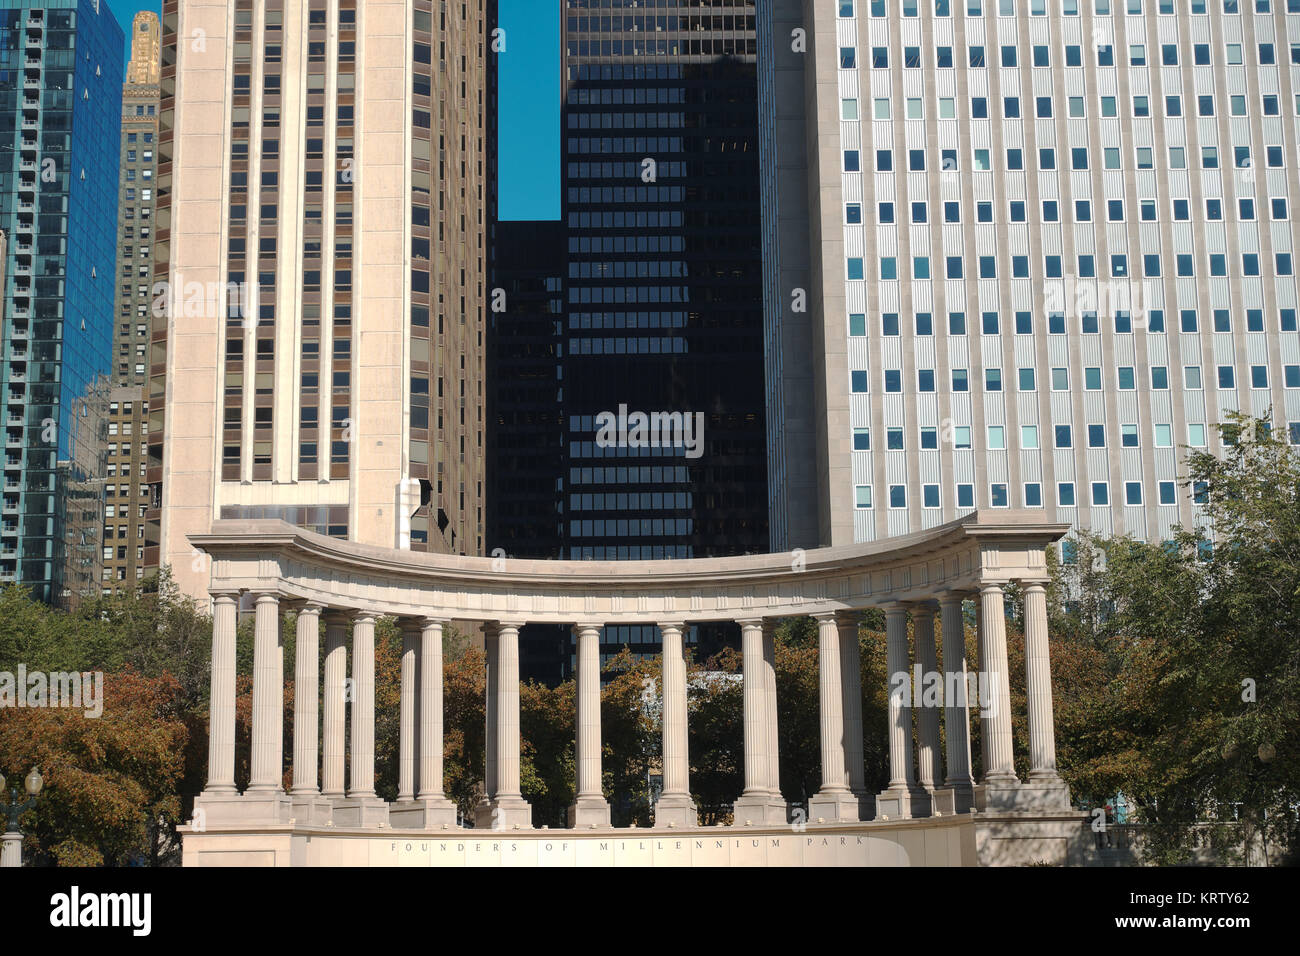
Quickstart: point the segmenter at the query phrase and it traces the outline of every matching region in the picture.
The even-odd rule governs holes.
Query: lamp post
[[[3,845],[0,851],[0,867],[22,867],[22,842],[23,836],[18,824],[20,815],[33,807],[45,781],[34,766],[25,779],[24,784],[28,798],[19,803],[17,788],[12,789],[5,811],[8,816],[8,824],[3,836]],[[6,784],[5,777],[0,773],[0,794],[4,791]]]

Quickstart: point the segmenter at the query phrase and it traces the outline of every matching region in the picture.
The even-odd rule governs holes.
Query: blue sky
[[[501,220],[553,220],[559,217],[561,61],[559,47],[561,4],[556,0],[499,0],[500,22],[505,31],[505,50],[499,53],[498,155],[499,159],[498,215]],[[130,25],[135,13],[141,10],[161,11],[161,0],[107,0],[127,39],[123,66],[129,58]]]
[[[557,0],[499,0],[499,16],[506,38],[505,50],[499,53],[498,173],[498,218],[502,220],[554,220],[560,217],[560,135],[561,63],[559,41],[561,5]]]

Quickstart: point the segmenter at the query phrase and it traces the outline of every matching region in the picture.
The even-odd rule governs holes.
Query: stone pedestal
[[[494,820],[493,813],[495,802],[489,799],[483,799],[476,806],[473,812],[473,823],[475,829],[488,829],[492,828]]]
[[[930,793],[918,787],[889,788],[876,795],[876,820],[912,819],[931,816],[932,804]]]
[[[809,798],[808,822],[820,823],[857,822],[862,819],[859,797],[847,789],[833,792],[822,791]]]
[[[517,829],[532,829],[531,806],[520,796],[502,796],[497,799],[493,808],[493,820],[497,822],[495,828],[508,830]]]
[[[349,797],[334,803],[333,819],[335,827],[377,828],[389,826],[389,803],[377,797],[366,796],[364,797]]]
[[[1050,779],[1034,779],[1021,783],[988,782],[974,787],[974,807],[978,811],[1058,812],[1071,810],[1068,786],[1060,778]]]
[[[299,824],[304,825],[326,825],[333,819],[334,801],[317,793],[296,794],[291,792],[289,796],[291,818]]]
[[[957,811],[955,793],[950,787],[931,789],[929,793],[931,800],[931,815],[937,817],[954,815]]]
[[[22,846],[23,834],[19,832],[4,832],[2,836],[2,846],[0,846],[0,868],[22,867]]]
[[[742,795],[733,804],[733,826],[758,826],[783,825],[788,822],[788,814],[785,802],[774,797],[768,792],[756,794]]]
[[[607,828],[611,826],[610,809],[607,801],[602,797],[586,795],[577,798],[574,804],[568,808],[568,826],[573,829]]]
[[[435,830],[456,827],[456,804],[449,799],[442,798],[417,799],[396,802],[389,806],[389,825],[394,828]]]
[[[699,825],[698,809],[689,795],[665,793],[659,797],[654,806],[654,826],[676,828],[695,827]]]

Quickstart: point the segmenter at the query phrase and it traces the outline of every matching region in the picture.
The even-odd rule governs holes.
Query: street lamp
[[[22,867],[22,840],[23,836],[18,824],[19,816],[34,806],[44,782],[37,768],[34,766],[23,782],[28,798],[19,803],[17,787],[10,791],[10,798],[7,802],[5,810],[8,816],[8,826],[2,837],[4,845],[0,849],[0,867]],[[5,790],[6,778],[0,773],[0,795]]]

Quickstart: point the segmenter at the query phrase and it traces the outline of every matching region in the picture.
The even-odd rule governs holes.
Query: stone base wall
[[[952,817],[837,825],[809,825],[797,832],[792,826],[584,831],[554,830],[491,831],[454,828],[436,831],[368,830],[282,825],[257,828],[211,827],[201,832],[183,829],[183,865],[188,866],[916,866],[1098,865],[1084,813],[1044,815],[971,813]]]

